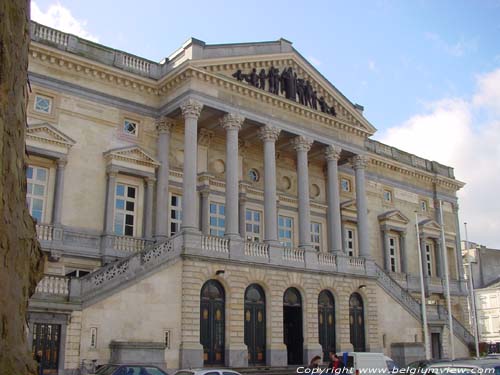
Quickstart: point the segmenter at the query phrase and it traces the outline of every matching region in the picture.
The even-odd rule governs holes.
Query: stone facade
[[[361,112],[304,60],[286,40],[248,45],[208,46],[193,38],[161,65],[105,47],[101,50],[86,41],[33,23],[30,68],[33,92],[28,105],[29,125],[27,135],[30,166],[47,170],[46,193],[42,198],[44,205],[38,225],[42,246],[49,256],[45,278],[29,306],[34,317],[50,308],[65,315],[64,372],[110,361],[112,349],[135,350],[142,359],[145,349],[158,350],[158,343],[165,342],[165,367],[202,366],[205,357],[201,337],[200,293],[207,280],[218,280],[224,291],[224,365],[247,366],[249,350],[245,344],[245,289],[255,283],[264,290],[266,305],[265,363],[272,366],[287,365],[287,348],[284,342],[284,291],[296,287],[302,299],[303,362],[321,352],[318,317],[318,295],[323,290],[331,291],[335,302],[335,350],[353,350],[350,328],[350,297],[354,292],[362,296],[365,350],[390,353],[391,343],[422,341],[417,237],[424,253],[426,265],[425,290],[431,324],[440,330],[443,356],[447,354],[444,325],[444,249],[448,255],[451,294],[457,306],[466,295],[459,246],[457,191],[464,185],[453,177],[453,169],[369,139],[376,129],[363,117]],[[335,117],[237,80],[232,75],[236,69],[271,68],[292,67],[334,106]],[[470,337],[458,308],[456,335],[463,351]],[[443,221],[438,213],[439,200],[443,201]],[[442,243],[441,226],[446,234]]]

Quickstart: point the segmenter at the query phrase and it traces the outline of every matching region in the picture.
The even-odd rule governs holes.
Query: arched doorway
[[[319,338],[320,345],[322,346],[323,352],[323,361],[329,361],[329,352],[336,352],[335,329],[335,310],[334,299],[332,293],[326,290],[320,292],[318,299],[318,316]]]
[[[203,286],[201,290],[200,315],[200,342],[203,346],[204,352],[204,364],[224,364],[225,321],[225,295],[224,290],[221,284],[215,280],[209,280]]]
[[[265,301],[265,295],[263,290],[258,284],[253,284],[248,286],[245,292],[244,313],[244,340],[248,350],[248,361],[249,365],[265,364],[266,340],[266,317],[265,310],[266,306]]]
[[[364,315],[364,311],[363,302],[361,297],[358,293],[354,293],[350,295],[349,306],[350,334],[350,340],[352,345],[355,352],[363,352],[366,350],[365,345],[365,332]]]
[[[288,364],[292,365],[301,364],[303,363],[303,336],[302,313],[302,303],[299,291],[295,288],[289,288],[285,291],[283,303],[283,318],[284,338],[284,342],[287,347]]]

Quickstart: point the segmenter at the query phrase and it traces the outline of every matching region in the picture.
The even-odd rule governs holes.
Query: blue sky
[[[461,193],[462,217],[470,222],[478,220],[477,226],[469,224],[469,230],[475,240],[500,249],[500,200],[495,197],[500,188],[500,179],[490,175],[491,165],[473,165],[471,159],[486,163],[492,156],[499,160],[493,167],[500,175],[500,148],[493,143],[500,129],[500,72],[500,0],[464,1],[272,1],[151,1],[35,0],[32,4],[33,17],[46,24],[94,39],[100,43],[157,61],[169,55],[191,36],[209,43],[226,43],[286,39],[328,79],[353,102],[364,105],[366,118],[380,131],[374,137],[420,155],[455,167],[457,177],[469,184]],[[446,148],[428,141],[438,134],[440,143],[447,136]],[[481,184],[470,180],[484,177]],[[485,182],[492,191],[484,191]],[[491,147],[483,147],[486,141]]]

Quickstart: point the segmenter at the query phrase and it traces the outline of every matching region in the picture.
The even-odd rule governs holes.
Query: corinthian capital
[[[262,141],[271,141],[275,142],[278,138],[281,131],[280,129],[270,126],[266,125],[262,127],[258,130],[259,136]]]
[[[156,120],[156,129],[158,133],[166,133],[170,132],[172,128],[175,124],[175,121],[172,119],[164,116]]]
[[[339,160],[342,149],[342,148],[336,145],[330,145],[325,148],[325,157],[327,161],[337,161]]]
[[[351,163],[354,169],[364,169],[367,165],[369,160],[367,156],[363,155],[357,155],[351,158]]]
[[[201,112],[203,105],[197,101],[191,98],[189,98],[181,104],[180,107],[184,118],[193,118],[197,119],[199,116]]]
[[[312,145],[313,141],[311,138],[304,136],[298,136],[294,138],[293,137],[292,142],[291,142],[296,151],[303,151],[308,152],[310,149]]]
[[[244,117],[237,113],[228,113],[222,117],[220,120],[220,125],[226,130],[239,130],[241,127],[245,119]]]

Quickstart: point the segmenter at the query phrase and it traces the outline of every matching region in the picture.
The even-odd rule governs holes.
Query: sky
[[[412,0],[290,1],[172,1],[46,0],[31,1],[32,20],[157,62],[168,56],[192,36],[209,44],[276,40],[282,37],[292,42],[295,49],[307,59],[350,100],[365,107],[364,116],[378,129],[374,139],[455,168],[455,177],[467,184],[459,193],[460,222],[468,222],[469,240],[500,250],[500,0],[456,1]]]

